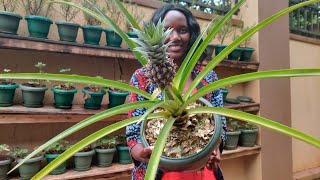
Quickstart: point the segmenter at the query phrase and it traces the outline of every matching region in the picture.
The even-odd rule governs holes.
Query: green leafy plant
[[[61,140],[52,144],[45,150],[47,154],[60,154],[64,152],[69,146],[69,142],[65,140]]]
[[[14,12],[18,5],[19,4],[15,1],[17,0],[0,0],[0,5],[4,11]]]
[[[101,149],[110,149],[115,148],[116,142],[116,137],[112,137],[106,136],[96,141],[95,147]]]
[[[59,84],[54,86],[55,88],[67,90],[75,89],[75,86],[74,88],[73,83],[69,82],[64,82],[66,83]],[[72,71],[71,70],[71,68],[63,68],[59,70],[60,73],[64,73]]]
[[[217,34],[217,38],[219,41],[221,45],[223,45],[226,38],[232,31],[233,30],[232,25],[232,23],[230,19],[229,21],[225,23]]]
[[[248,47],[249,41],[250,43],[251,38],[247,38],[243,43],[242,42],[240,46],[243,47]],[[243,33],[247,31],[251,28],[255,26],[254,24],[250,26],[243,27],[239,30],[241,30],[241,33]]]
[[[127,145],[126,136],[124,135],[118,135],[116,138],[116,144],[119,145],[125,145],[126,146]]]
[[[48,17],[50,12],[52,9],[52,4],[48,2],[51,0],[21,0],[20,2],[24,8],[25,11],[27,15],[36,15]]]
[[[0,144],[0,156],[6,156],[10,154],[10,146],[6,144]]]
[[[249,122],[278,131],[284,134],[304,141],[320,149],[320,140],[295,129],[291,128],[269,119],[240,111],[221,107],[199,107],[188,109],[186,107],[208,93],[220,88],[239,83],[248,82],[254,80],[269,78],[278,78],[304,76],[313,76],[320,75],[320,69],[289,69],[257,72],[233,76],[219,80],[199,89],[196,93],[192,94],[192,92],[203,78],[233,50],[256,32],[283,16],[294,10],[320,1],[320,0],[313,0],[305,1],[293,6],[283,9],[262,21],[244,33],[232,42],[210,61],[199,75],[193,81],[184,93],[184,87],[189,76],[206,47],[244,2],[244,0],[240,0],[225,16],[220,18],[218,22],[212,24],[206,37],[204,38],[205,31],[199,36],[189,51],[180,67],[174,75],[173,82],[165,83],[161,90],[157,90],[152,95],[122,82],[86,76],[58,74],[30,73],[0,74],[0,78],[27,79],[45,79],[77,83],[92,84],[120,89],[132,92],[146,98],[146,101],[130,103],[111,108],[91,116],[62,132],[38,148],[17,165],[14,169],[21,165],[24,161],[32,157],[53,143],[95,122],[120,113],[124,113],[130,110],[140,108],[144,108],[148,109],[144,115],[130,118],[114,123],[90,135],[76,143],[34,176],[33,179],[41,179],[47,174],[74,154],[88,145],[105,136],[130,124],[149,119],[163,118],[167,120],[156,142],[151,156],[149,161],[145,179],[154,179],[160,160],[161,155],[171,128],[176,120],[181,118],[186,114],[193,115],[191,114],[213,113]],[[160,66],[167,62],[159,57],[167,58],[162,53],[166,53],[165,49],[167,45],[162,42],[166,35],[170,33],[161,29],[161,23],[157,25],[150,25],[142,30],[132,16],[127,12],[122,3],[118,0],[112,0],[124,14],[138,33],[139,36],[137,44],[124,33],[114,22],[99,9],[94,7],[89,9],[77,4],[60,0],[56,0],[56,2],[68,4],[78,8],[89,15],[106,24],[108,24],[124,39],[131,49],[135,49],[134,54],[142,65],[151,66],[155,63]],[[160,44],[162,49],[159,55],[151,58],[147,55],[150,52],[154,53],[152,46],[158,46]],[[159,93],[163,93],[165,97],[163,101],[156,98]],[[153,112],[159,107],[163,108],[164,112]],[[199,42],[203,37],[203,42]],[[151,71],[155,69],[150,68]]]
[[[228,118],[227,121],[227,130],[231,132],[233,132],[239,130],[239,121],[236,120],[231,118]]]
[[[10,155],[16,159],[22,159],[26,157],[30,152],[29,149],[25,148],[17,147],[15,147],[11,150]]]

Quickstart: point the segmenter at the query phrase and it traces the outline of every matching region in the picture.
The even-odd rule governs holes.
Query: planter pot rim
[[[94,150],[98,153],[112,153],[116,151],[116,148],[108,149],[103,149],[97,148]]]
[[[256,129],[241,129],[241,132],[249,133],[253,133],[258,132],[258,128]]]
[[[61,154],[45,154],[44,157],[47,158],[55,158],[59,156]]]
[[[45,91],[49,88],[45,86],[46,87],[31,87],[21,84],[18,86],[22,89],[20,90],[29,91]]]
[[[80,27],[83,29],[92,29],[101,30],[102,32],[103,28],[99,25],[84,25]]]
[[[63,93],[67,94],[76,93],[77,91],[77,89],[76,88],[68,90],[61,89],[54,87],[50,89],[52,90],[52,91],[56,93],[62,93],[63,95]]]
[[[14,89],[18,88],[19,85],[16,83],[12,84],[8,84],[6,85],[4,84],[0,84],[0,89]]]
[[[103,89],[101,89],[101,90],[97,92],[93,92],[88,90],[90,88],[88,87],[84,87],[82,90],[83,93],[86,93],[92,95],[98,95],[96,96],[101,95],[107,94],[105,93],[107,92]]]
[[[81,26],[77,23],[64,21],[62,20],[60,21],[56,21],[55,24],[60,25],[66,25],[79,27]]]
[[[227,47],[227,45],[218,44],[216,44],[212,46],[216,47]]]
[[[1,166],[10,164],[12,161],[12,160],[9,156],[8,159],[4,160],[0,160],[0,164]]]
[[[85,156],[89,156],[95,154],[95,150],[93,148],[91,151],[85,152],[78,152],[74,154],[74,156],[81,157]]]
[[[172,165],[174,166],[175,163],[179,164],[182,163],[191,163],[195,161],[193,160],[199,159],[199,160],[207,156],[206,154],[206,150],[212,148],[214,148],[214,146],[219,140],[221,136],[222,125],[221,118],[219,115],[214,114],[215,128],[214,134],[211,136],[210,140],[206,146],[200,151],[197,153],[192,154],[188,156],[180,158],[171,158],[163,156],[161,156],[160,161],[160,165],[162,160],[163,164],[164,163],[174,162]],[[203,98],[199,98],[200,101],[201,99],[201,102],[210,107],[212,107],[212,105],[208,101]],[[149,146],[146,139],[145,140],[145,136],[142,136],[141,139],[144,146]],[[143,130],[145,129],[142,126],[141,128],[141,134],[144,134]],[[145,122],[141,125],[144,126]]]
[[[49,18],[44,16],[32,15],[28,15],[24,17],[26,18],[24,19],[29,20],[27,19],[41,20],[49,22],[51,24],[54,22]]]
[[[248,51],[254,51],[256,49],[249,47],[241,47],[241,49]]]
[[[128,92],[122,92],[114,91],[109,89],[108,92],[109,94],[122,96],[126,96],[130,93]]]
[[[26,163],[31,163],[43,160],[43,156],[37,156],[39,157],[35,157],[30,159],[25,162]],[[18,159],[17,161],[18,163],[24,159]]]
[[[16,13],[7,11],[0,11],[0,15],[4,15],[13,16],[17,18],[22,19],[22,16]]]
[[[117,145],[116,148],[122,150],[129,150],[129,147],[126,145]]]
[[[239,130],[237,131],[231,131],[225,133],[227,134],[234,135],[238,135],[242,132]]]

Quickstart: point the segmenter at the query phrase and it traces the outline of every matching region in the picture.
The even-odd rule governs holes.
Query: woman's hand
[[[219,149],[215,149],[217,150],[214,150],[210,156],[206,166],[207,166],[207,168],[214,171],[219,167],[221,159],[221,154]]]
[[[135,145],[131,150],[131,156],[136,160],[140,162],[146,162],[144,163],[148,162],[152,152],[152,147],[143,147],[143,145],[138,143],[138,144]]]

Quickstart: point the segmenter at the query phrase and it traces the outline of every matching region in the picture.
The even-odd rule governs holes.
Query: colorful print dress
[[[141,68],[136,70],[131,79],[130,84],[140,89],[152,94],[155,89],[157,88],[155,84],[150,83],[147,78],[145,68]],[[127,143],[130,149],[136,145],[137,143],[141,143],[140,134],[140,124],[135,123],[126,127]],[[147,166],[147,164],[134,160],[135,167],[132,171],[132,180],[143,180]],[[208,94],[204,98],[211,102],[213,106],[218,107],[223,107],[223,97],[220,89]],[[198,89],[218,79],[217,74],[212,70],[201,82],[197,88]],[[144,114],[147,108],[139,108],[128,112],[128,116],[131,117],[136,116],[140,116]],[[132,102],[138,101],[142,101],[147,100],[141,96],[134,93],[129,94],[129,101]],[[194,77],[200,73],[204,67],[204,66],[198,63],[193,70],[192,75]],[[221,138],[222,138],[222,143],[220,147],[222,147],[225,141],[226,123],[225,117],[222,117],[223,131]]]

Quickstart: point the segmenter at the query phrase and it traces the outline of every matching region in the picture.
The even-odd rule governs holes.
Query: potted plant
[[[249,61],[251,58],[254,51],[254,48],[250,47],[248,47],[248,45],[250,41],[251,38],[246,39],[242,44],[241,47],[242,51],[240,59],[240,61]],[[250,26],[244,27],[241,29],[241,33],[243,33],[250,29],[250,28],[254,26],[254,25]]]
[[[4,79],[6,80],[0,81],[0,107],[3,107],[12,106],[16,88],[18,87],[18,84],[17,84],[13,82],[9,79]],[[4,73],[8,73],[12,70],[8,69],[4,69],[3,71]]]
[[[225,38],[231,33],[232,29],[232,24],[230,20],[229,21],[225,23],[221,29],[217,34],[217,38],[220,43],[220,44],[215,45],[215,54],[216,56],[226,47],[228,46],[224,45]]]
[[[117,149],[118,161],[121,164],[128,164],[132,163],[131,154],[130,156],[129,147],[127,145],[126,136],[124,135],[118,135],[116,139],[117,143],[116,148]]]
[[[110,28],[106,28],[104,31],[106,35],[106,46],[115,47],[121,48],[122,39],[114,30]],[[124,18],[121,12],[117,10],[117,8],[115,4],[111,3],[105,3],[107,16],[109,16],[115,23],[119,25],[123,23],[124,22]]]
[[[115,152],[116,152],[116,139],[117,138],[113,137],[106,136],[96,141],[96,145],[95,150],[97,155],[98,165],[98,166],[102,167],[111,166]]]
[[[91,164],[93,156],[95,153],[95,152],[90,145],[83,148],[83,149],[75,154],[74,155],[74,169],[77,171],[86,171],[90,169],[91,168]]]
[[[0,17],[0,31],[1,33],[16,34],[19,26],[20,21],[22,18],[19,14],[15,13],[14,12],[18,4],[17,4],[16,0],[1,0],[0,3],[2,7],[1,6]]]
[[[36,107],[41,107],[43,106],[43,102],[46,90],[48,89],[44,83],[43,85],[41,80],[36,80],[38,81],[28,81],[30,82],[20,84],[20,87],[22,91],[23,105],[27,107],[38,108]],[[37,62],[39,63],[35,64],[35,67],[39,69],[39,73],[44,73],[43,68],[47,65],[41,62]]]
[[[68,148],[69,144],[69,142],[65,140],[61,140],[52,144],[47,148],[46,149],[45,157],[48,163],[49,163],[59,156],[61,154]],[[52,171],[49,173],[53,175],[61,174],[67,171],[66,170],[67,163],[65,162],[63,163]]]
[[[79,24],[72,22],[71,21],[75,18],[79,11],[79,10],[76,9],[70,6],[63,4],[61,4],[59,5],[60,9],[59,13],[60,12],[64,19],[63,21],[59,21],[55,22],[58,28],[59,37],[61,41],[74,42],[76,42],[76,39],[78,34],[78,30],[80,26]],[[72,0],[66,0],[70,2]]]
[[[145,18],[145,13],[142,11],[141,10],[136,3],[132,2],[132,0],[129,0],[127,4],[126,3],[126,7],[131,14],[132,16],[140,26],[141,22],[142,23],[144,16]],[[132,32],[132,27],[131,23],[127,20],[125,18],[125,25],[127,33],[127,35],[131,38],[138,38],[137,34],[133,31]]]
[[[230,118],[228,118],[227,121],[227,125],[226,140],[225,144],[224,149],[229,150],[233,150],[237,148],[239,140],[239,136],[241,132],[239,129],[238,121],[234,119]]]
[[[74,94],[78,91],[77,90],[72,84],[72,83],[67,82],[62,84],[54,85],[52,88],[52,90],[54,94],[54,106],[57,108],[64,109],[68,109],[72,108],[72,103],[74,98]],[[64,69],[60,69],[60,73],[69,72],[72,70],[70,68],[66,68]]]
[[[35,175],[40,169],[41,165],[41,161],[43,160],[43,156],[42,154],[38,154],[37,156],[30,159],[25,162],[19,167],[19,171],[21,179],[29,179]],[[18,163],[27,156],[30,152],[30,150],[26,148],[16,147],[14,147],[10,153],[12,157],[16,158],[15,159]]]
[[[50,1],[48,0],[23,0],[21,1],[27,15],[25,18],[27,22],[29,34],[31,38],[32,37],[47,39],[51,24],[53,23],[51,19],[48,16],[50,11],[52,7],[52,4],[48,2]]]
[[[106,93],[106,92],[103,87],[92,85],[90,85],[83,88],[82,91],[84,94],[85,103],[84,104],[84,108],[89,109],[100,109],[103,98]]]
[[[0,179],[7,179],[7,173],[9,170],[11,165],[12,159],[10,155],[9,156],[10,152],[10,147],[6,144],[0,144]]]
[[[84,17],[87,23],[86,25],[82,26],[83,33],[84,39],[84,43],[86,44],[95,45],[99,45],[100,40],[103,29],[100,25],[102,23],[89,15],[85,13],[84,12]],[[94,3],[95,5],[97,4],[97,0],[93,0],[91,1],[82,1],[82,5],[87,8],[91,9]]]
[[[245,147],[253,147],[256,143],[256,141],[258,133],[258,127],[255,125],[250,123],[244,122],[240,124],[239,128],[241,131],[239,142],[239,145]]]
[[[242,54],[242,48],[237,47],[237,48],[234,49],[228,56],[228,60],[239,60],[239,59]],[[237,28],[235,27],[233,27],[233,35],[232,39],[233,41],[237,39],[239,36],[237,34]]]

